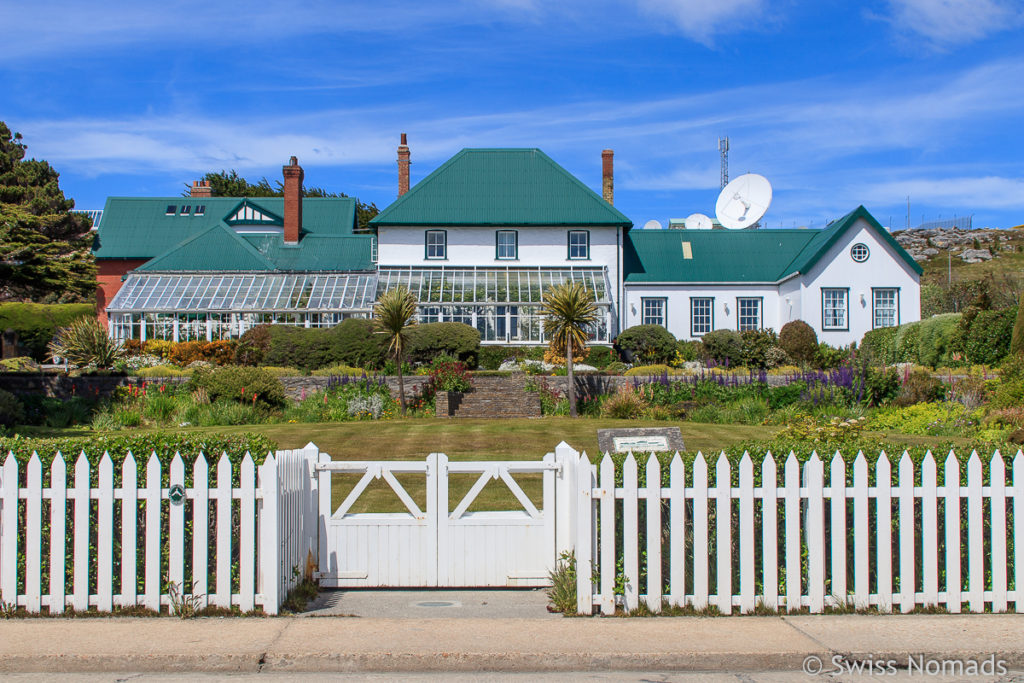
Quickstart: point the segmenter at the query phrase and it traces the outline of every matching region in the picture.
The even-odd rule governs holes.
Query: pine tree
[[[9,128],[0,120],[0,301],[31,301],[47,303],[91,302],[96,286],[96,267],[91,251],[91,220],[83,214],[71,213],[75,202],[65,197],[59,186],[59,175],[45,160],[25,159],[26,147],[19,133],[12,134]]]
[[[235,169],[229,171],[211,172],[204,175],[203,180],[209,182],[213,197],[283,197],[283,183],[279,181],[274,186],[265,176],[257,182],[252,183],[240,176]],[[378,214],[379,210],[374,203],[364,203],[356,198],[356,212],[357,230],[368,230],[370,220]],[[344,198],[349,196],[342,192],[337,193],[329,191],[321,187],[303,187],[303,197]],[[183,194],[188,197],[190,191],[186,190]]]

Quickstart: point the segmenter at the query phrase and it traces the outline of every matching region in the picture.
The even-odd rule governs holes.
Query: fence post
[[[584,451],[577,463],[576,508],[576,543],[575,547],[577,570],[577,613],[589,616],[593,611],[593,596],[592,573],[593,565],[592,530],[593,518],[591,500],[595,483],[593,469]]]
[[[0,535],[0,604],[17,604],[17,517],[18,487],[18,465],[12,452],[9,452],[0,473]]]
[[[318,560],[319,519],[319,477],[315,469],[316,464],[320,461],[321,455],[320,450],[314,443],[309,442],[304,449],[305,455],[302,472],[305,478],[302,485],[304,508],[304,518],[302,538],[302,544],[305,554],[300,560],[306,563],[304,567],[303,576],[308,579],[312,579],[312,563]]]
[[[281,536],[278,530],[278,495],[280,491],[280,483],[278,479],[278,460],[270,454],[259,468],[260,505],[259,510],[259,592],[263,594],[263,611],[269,614],[276,614],[281,603]],[[241,552],[247,552],[244,547]]]
[[[564,552],[570,552],[574,549],[576,504],[576,464],[580,454],[563,441],[555,447],[555,458],[561,469],[556,479],[555,504],[556,513],[555,518],[555,531],[556,539],[555,552],[557,558]]]
[[[259,531],[260,535],[258,555],[260,564],[260,591],[263,595],[263,611],[270,615],[276,615],[282,598],[280,588],[280,568],[279,563],[280,543],[278,523],[279,484],[276,458],[270,453],[259,469],[259,486],[261,498],[259,513]],[[246,552],[246,548],[242,547],[242,552]]]

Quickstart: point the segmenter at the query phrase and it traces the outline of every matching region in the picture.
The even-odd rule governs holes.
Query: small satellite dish
[[[725,228],[740,229],[752,227],[764,216],[771,202],[772,190],[770,183],[765,177],[758,174],[744,174],[729,182],[721,192],[716,203],[716,214],[719,221]]]
[[[691,230],[711,230],[713,225],[712,220],[708,215],[700,213],[694,213],[687,217],[684,224],[686,229]]]
[[[661,230],[662,226],[659,221],[653,219],[646,222],[643,227],[644,230]]]

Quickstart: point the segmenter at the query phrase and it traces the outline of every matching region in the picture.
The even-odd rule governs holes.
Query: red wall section
[[[107,320],[105,309],[117,293],[123,284],[122,277],[129,272],[147,262],[150,259],[97,259],[98,274],[97,301],[97,312],[99,321],[106,326]]]

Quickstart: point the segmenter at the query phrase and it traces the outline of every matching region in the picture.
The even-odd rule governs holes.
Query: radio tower
[[[729,183],[728,166],[729,138],[727,137],[720,137],[718,140],[718,148],[720,152],[721,160],[721,176],[720,178],[721,188],[723,188]]]

